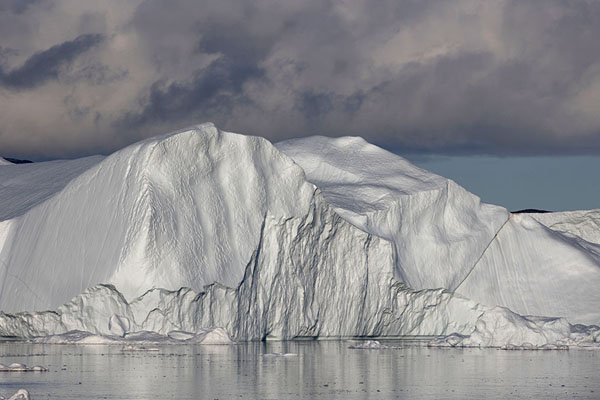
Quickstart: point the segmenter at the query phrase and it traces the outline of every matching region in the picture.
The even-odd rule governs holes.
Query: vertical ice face
[[[478,304],[509,307],[519,313],[563,317],[586,324],[599,324],[600,250],[596,212],[538,216],[541,223],[526,215],[509,215],[505,209],[484,203],[452,181],[415,167],[404,159],[357,138],[304,138],[273,145],[264,139],[222,132],[209,123],[137,143],[107,157],[28,165],[0,165],[0,311],[53,309],[84,291],[84,296],[60,309],[64,318],[52,313],[38,313],[41,329],[72,326],[100,330],[123,330],[121,324],[98,325],[96,320],[130,321],[146,329],[164,332],[177,320],[176,329],[222,326],[238,338],[385,334],[463,332],[483,312]],[[113,284],[125,296],[115,298],[107,287],[83,291],[99,283]],[[29,327],[23,317],[0,315],[10,327],[16,320]],[[127,303],[150,289],[145,297]]]
[[[421,169],[400,157],[368,143],[361,138],[347,137],[335,139],[323,137],[311,137],[276,143],[277,147],[292,158],[305,170],[308,180],[316,185],[336,211],[354,225],[366,231],[390,240],[395,246],[397,259],[396,276],[414,289],[445,287],[454,290],[471,270],[508,217],[507,211],[500,207],[481,203],[479,198],[447,179]]]
[[[209,123],[190,129],[140,142],[113,154],[85,171],[47,199],[2,222],[0,237],[4,237],[0,259],[0,309],[13,311],[55,307],[92,285],[103,282],[113,283],[128,297],[136,296],[153,286],[174,289],[185,286],[199,290],[205,285],[216,281],[235,287],[242,278],[245,267],[258,243],[262,223],[267,212],[278,220],[307,214],[315,190],[314,186],[306,181],[302,169],[264,139],[222,132]]]
[[[508,307],[517,313],[567,317],[576,323],[600,324],[600,291],[600,214],[596,211],[510,216],[504,208],[481,203],[478,198],[450,180],[419,169],[402,158],[370,144],[359,138],[339,138],[311,137],[282,142],[275,145],[305,169],[308,180],[316,185],[336,211],[355,226],[389,240],[394,244],[396,259],[396,277],[415,289],[444,287],[482,304]],[[551,228],[536,222],[533,217]]]
[[[507,223],[500,231],[470,275],[456,291],[483,304],[502,305],[520,314],[529,315],[543,315],[557,317],[567,317],[571,323],[599,324],[600,320],[600,256],[600,246],[558,233],[541,224],[527,214],[513,214]]]

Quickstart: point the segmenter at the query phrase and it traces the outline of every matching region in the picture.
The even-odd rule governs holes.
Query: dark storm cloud
[[[15,14],[21,14],[27,10],[31,6],[44,0],[0,0],[0,11],[6,10],[10,11]]]
[[[11,89],[31,89],[43,84],[49,80],[58,78],[60,68],[74,60],[77,57],[102,41],[103,37],[97,34],[87,34],[79,36],[73,40],[69,41],[53,46],[46,50],[36,53],[26,60],[23,65],[15,69],[8,71],[0,70],[0,84]]]
[[[310,91],[301,93],[298,97],[298,106],[301,112],[309,119],[315,119],[332,111],[334,101],[333,96],[327,93],[316,93]]]
[[[154,83],[151,87],[148,95],[143,97],[144,109],[139,113],[131,113],[117,123],[123,128],[134,128],[158,121],[167,121],[193,117],[202,118],[209,118],[216,115],[220,116],[239,102],[244,101],[242,87],[247,80],[259,77],[263,74],[257,66],[243,62],[237,63],[225,56],[219,58],[203,69],[196,72],[190,82],[166,84],[160,81]]]
[[[48,143],[47,136],[60,138],[70,131],[68,156],[111,150],[147,136],[209,120],[228,130],[264,136],[273,141],[304,135],[359,135],[386,148],[403,151],[480,154],[600,154],[600,23],[600,2],[526,1],[364,1],[360,0],[291,2],[215,0],[152,0],[67,3],[60,0],[17,2],[0,0],[0,51],[0,77],[0,82],[13,96],[0,115],[0,143],[26,153],[33,146]],[[45,134],[18,110],[21,102],[45,115]],[[55,43],[65,42],[52,48],[40,34],[57,26]],[[38,132],[23,140],[11,140],[17,128]],[[58,85],[50,89],[44,83],[59,76]],[[34,53],[30,58],[17,63],[18,55]],[[82,53],[87,52],[85,63],[77,63]],[[90,28],[104,36],[88,35]],[[49,154],[57,149],[44,147]]]

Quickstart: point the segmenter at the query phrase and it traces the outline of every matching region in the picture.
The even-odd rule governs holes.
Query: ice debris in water
[[[30,400],[31,398],[28,391],[24,389],[19,389],[16,393],[8,398],[6,398],[1,395],[0,396],[0,400]]]
[[[155,352],[160,351],[160,348],[156,347],[150,347],[143,345],[139,345],[129,344],[122,347],[122,351],[125,352],[134,352],[138,351],[142,352],[144,351],[151,352]]]
[[[44,372],[49,370],[45,367],[39,366],[27,367],[25,364],[19,363],[12,363],[9,365],[0,364],[0,372]]]
[[[428,345],[434,347],[492,347],[510,350],[556,350],[567,349],[571,346],[596,348],[600,349],[600,327],[593,325],[589,326],[581,325],[571,325],[565,318],[555,318],[519,315],[504,307],[495,307],[484,312],[477,320],[473,331],[469,334],[460,334],[456,333],[432,340]]]
[[[350,349],[397,349],[402,347],[385,345],[380,342],[381,341],[375,340],[369,340],[361,341],[352,340],[348,342],[352,343],[347,347]]]
[[[115,344],[119,344],[124,345],[123,350],[128,351],[138,350],[155,351],[145,346],[151,344],[201,344],[206,345],[213,344],[218,344],[225,345],[234,343],[225,331],[221,328],[210,329],[204,330],[196,334],[188,332],[175,331],[165,335],[156,332],[148,331],[131,332],[120,336],[115,336],[94,334],[90,332],[74,330],[62,334],[41,336],[29,340],[34,343],[59,344],[92,344],[96,345]]]

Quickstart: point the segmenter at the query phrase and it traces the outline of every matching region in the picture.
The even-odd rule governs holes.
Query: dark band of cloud
[[[142,138],[199,122],[212,121],[225,129],[267,137],[271,141],[316,134],[333,136],[358,135],[394,151],[478,154],[600,154],[600,23],[600,2],[527,1],[515,0],[457,0],[453,2],[397,0],[326,2],[321,1],[287,2],[219,0],[141,0],[124,3],[116,0],[69,2],[57,0],[19,2],[0,0],[0,136],[0,148],[11,149],[11,155],[23,157],[75,156],[111,151]],[[54,40],[39,34],[56,26]],[[43,125],[31,117],[43,114]],[[29,59],[19,59],[19,54],[33,54]]]
[[[7,72],[0,69],[0,84],[11,89],[31,89],[43,84],[52,79],[56,79],[59,74],[60,68],[68,64],[80,55],[99,43],[103,40],[103,36],[98,34],[88,34],[79,36],[73,40],[69,41],[53,46],[46,50],[37,53],[28,58],[22,66]]]

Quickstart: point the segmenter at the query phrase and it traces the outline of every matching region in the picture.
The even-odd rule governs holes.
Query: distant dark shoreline
[[[14,164],[24,164],[33,163],[33,161],[27,160],[18,159],[12,158],[4,157],[5,160],[10,162]]]
[[[536,209],[522,209],[524,210],[512,211],[510,212],[514,214],[527,213],[551,213],[552,211]]]

